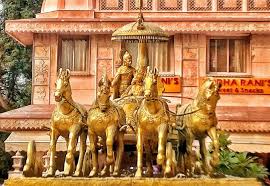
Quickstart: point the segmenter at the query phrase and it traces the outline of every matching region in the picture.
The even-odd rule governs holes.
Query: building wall
[[[258,78],[269,78],[270,76],[270,35],[251,35],[250,39],[251,59],[251,77]],[[270,106],[270,96],[268,95],[222,95],[219,105],[226,106]]]
[[[112,43],[110,35],[89,35],[90,46],[89,48],[90,58],[88,62],[90,63],[90,74],[86,75],[71,75],[70,80],[72,90],[73,98],[76,102],[87,105],[91,105],[96,95],[96,83],[101,77],[104,67],[111,78],[114,71],[114,66],[113,61],[117,62],[117,57],[120,50],[121,45],[118,43]],[[55,103],[54,99],[55,83],[57,76],[57,63],[59,54],[58,49],[59,36],[51,34],[35,34],[33,48],[34,48],[33,55],[33,59],[34,63],[33,68],[33,96],[32,100],[33,104],[53,104]]]
[[[206,69],[207,65],[207,35],[203,34],[174,34],[174,54],[175,58],[174,67],[174,74],[182,76],[182,93],[166,93],[169,96],[195,97],[201,78],[207,75]],[[115,72],[115,68],[119,62],[119,53],[121,48],[121,44],[117,42],[112,42],[110,33],[105,35],[93,35],[89,36],[90,46],[90,60],[90,75],[72,75],[70,79],[73,92],[73,96],[74,100],[82,104],[91,104],[95,98],[96,92],[96,85],[100,78],[105,68],[111,78]],[[54,104],[54,83],[57,77],[58,44],[59,36],[52,34],[35,34],[34,39],[34,48],[33,57],[34,61],[33,70],[33,104]],[[258,78],[269,78],[270,74],[270,35],[251,35],[250,40],[250,56],[251,77]],[[218,104],[221,106],[270,106],[270,96],[266,95],[236,95],[222,94],[221,99]],[[186,103],[191,101],[187,99],[169,98],[174,106],[177,103]]]

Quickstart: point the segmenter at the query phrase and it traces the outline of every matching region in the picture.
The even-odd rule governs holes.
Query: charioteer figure
[[[114,79],[112,82],[113,92],[113,99],[119,98],[127,89],[131,84],[132,80],[135,75],[136,70],[135,69],[135,68],[131,66],[132,62],[132,56],[126,51],[123,57],[123,63],[118,69]]]

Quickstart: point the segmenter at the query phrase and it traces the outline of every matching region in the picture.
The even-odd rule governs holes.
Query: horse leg
[[[152,161],[152,157],[151,146],[149,142],[150,141],[146,141],[144,144],[146,155],[146,167],[147,165],[146,176],[149,177],[153,177],[153,172]]]
[[[107,176],[109,175],[109,171],[110,165],[112,165],[114,162],[114,158],[113,149],[114,139],[116,135],[117,127],[115,126],[111,126],[106,129],[106,149],[107,153],[106,162],[104,167],[102,171],[101,172],[101,176]]]
[[[143,154],[143,137],[142,132],[140,127],[138,127],[137,136],[137,146],[136,144],[137,150],[137,170],[135,176],[135,177],[139,178],[142,177],[142,171],[143,161],[142,163],[143,157],[142,158]]]
[[[64,170],[64,176],[69,176],[73,174],[74,168],[75,158],[74,160],[74,155],[76,151],[76,147],[78,140],[78,135],[80,131],[80,126],[76,125],[75,125],[70,129],[69,138],[69,142],[66,156]]]
[[[165,157],[165,148],[167,140],[168,126],[167,124],[161,124],[158,128],[158,151],[157,160],[157,164],[162,165],[164,165]]]
[[[173,152],[174,154],[171,142],[167,142],[166,147],[166,164],[164,173],[164,177],[171,177],[173,176],[174,162],[175,154],[174,156]]]
[[[92,157],[92,170],[90,172],[89,177],[93,177],[97,176],[98,172],[98,164],[97,151],[96,147],[97,149],[97,139],[98,141],[96,134],[89,129],[88,132],[89,136],[89,140],[90,144],[89,143],[90,150]]]
[[[217,136],[216,127],[213,127],[208,130],[208,134],[211,139],[213,144],[213,148],[212,159],[211,158],[210,163],[213,168],[217,167],[217,166],[219,162],[219,142]]]
[[[111,126],[106,129],[106,141],[107,153],[106,164],[108,165],[112,165],[110,164],[114,163],[113,152],[113,146],[115,137],[117,133],[117,127],[115,126]]]
[[[87,133],[88,132],[84,131],[84,129],[80,129],[82,130],[80,136],[80,147],[79,158],[76,168],[76,170],[73,176],[77,177],[82,176],[82,171],[83,163],[84,155],[86,151],[86,145]]]
[[[206,175],[208,175],[209,171],[209,168],[207,160],[207,151],[205,142],[205,138],[201,138],[200,140],[199,138],[200,152],[201,156],[203,165],[203,170]]]
[[[120,172],[120,165],[121,167],[122,158],[124,150],[124,132],[120,132],[118,136],[118,143],[116,155],[116,159],[114,169],[113,176],[119,176]]]
[[[188,177],[192,177],[193,173],[192,168],[192,146],[194,139],[194,137],[190,130],[188,132],[187,130],[186,143],[186,156],[185,160],[186,158],[185,164],[186,162],[186,171],[185,169],[186,174]]]
[[[50,143],[50,161],[49,168],[47,173],[47,177],[51,177],[55,175],[56,167],[56,162],[55,158],[56,154],[56,144],[59,136],[59,132],[55,129],[53,128],[52,127],[51,132],[50,138],[51,136]]]

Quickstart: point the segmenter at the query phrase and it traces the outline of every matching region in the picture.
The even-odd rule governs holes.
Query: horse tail
[[[177,113],[176,117],[177,129],[180,130],[184,130],[182,129],[186,128],[186,123],[184,121],[185,116],[188,115],[187,112],[187,111],[190,106],[190,104],[189,104],[185,106],[184,107],[182,110],[178,110],[181,108],[178,104],[176,108],[176,115]]]

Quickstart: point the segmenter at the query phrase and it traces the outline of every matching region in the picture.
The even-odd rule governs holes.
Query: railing
[[[270,11],[270,0],[143,0],[143,11],[158,11],[193,12],[232,12],[230,11],[237,12],[251,12]],[[97,0],[97,8],[101,11],[135,11],[139,10],[137,0]]]

